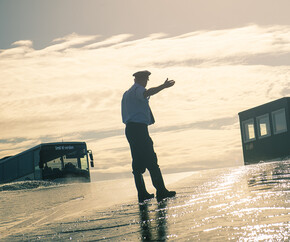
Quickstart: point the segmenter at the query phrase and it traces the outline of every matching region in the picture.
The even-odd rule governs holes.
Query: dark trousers
[[[157,157],[153,147],[153,142],[149,135],[148,128],[146,124],[139,123],[135,123],[131,122],[126,125],[125,133],[130,146],[132,158],[132,165],[133,173],[139,173],[143,174],[147,168],[150,171],[159,168],[157,161]]]

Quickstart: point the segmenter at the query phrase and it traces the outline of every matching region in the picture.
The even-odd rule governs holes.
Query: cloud
[[[19,46],[32,47],[33,43],[31,40],[19,40],[21,41],[17,41],[11,44],[14,46]]]
[[[220,130],[224,129],[228,126],[232,125],[238,122],[237,117],[235,116],[233,117],[226,117],[217,119],[200,121],[188,124],[185,124],[170,126],[161,127],[157,129],[153,129],[152,131],[162,132],[173,131],[182,131],[195,129],[214,130]]]
[[[132,73],[141,69],[149,69],[152,73],[148,87],[161,84],[167,77],[176,80],[176,85],[151,98],[150,103],[156,119],[156,124],[150,128],[161,165],[164,169],[170,171],[184,167],[185,170],[242,163],[240,134],[237,116],[239,112],[289,94],[289,82],[290,26],[262,26],[252,25],[241,28],[212,31],[200,31],[173,37],[169,37],[164,34],[155,34],[142,39],[132,40],[130,34],[122,34],[100,41],[98,35],[84,36],[73,34],[55,39],[50,46],[40,50],[33,49],[33,43],[29,40],[21,40],[14,43],[12,48],[0,51],[0,109],[1,145],[0,156],[8,155],[38,144],[40,142],[68,140],[85,140],[96,155],[99,172],[117,173],[120,166],[130,169],[130,152],[124,133],[120,115],[120,103],[123,92],[133,83]]]
[[[288,53],[281,53],[261,54],[256,55],[252,56],[245,56],[242,61],[241,63],[243,63],[249,65],[260,65],[279,66],[289,66],[290,64],[290,53],[286,52]]]
[[[134,35],[130,34],[122,34],[120,35],[114,36],[101,42],[91,44],[84,47],[86,49],[94,49],[102,47],[106,47],[117,44],[121,42],[125,41]]]
[[[12,46],[17,46],[11,49],[1,50],[0,55],[0,57],[8,58],[13,58],[9,60],[12,62],[14,58],[20,58],[26,54],[31,52],[34,51],[32,47],[33,46],[33,42],[30,40],[22,40],[12,43]]]
[[[65,50],[69,48],[74,47],[79,45],[83,45],[87,43],[88,42],[92,41],[99,37],[98,35],[88,36],[82,36],[75,33],[73,33],[64,37],[55,39],[52,41],[53,43],[58,42],[57,44],[49,46],[50,47],[45,48],[41,51],[39,52],[45,52],[58,51]]]

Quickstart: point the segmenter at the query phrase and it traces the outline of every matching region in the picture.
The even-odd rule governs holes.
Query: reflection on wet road
[[[89,190],[82,194],[82,188],[79,192],[80,198],[73,202],[68,202],[66,208],[69,212],[64,216],[60,216],[56,219],[49,219],[40,225],[30,226],[28,230],[22,229],[19,233],[11,227],[11,232],[5,234],[4,241],[19,240],[52,240],[61,241],[65,240],[82,241],[100,240],[113,241],[125,240],[130,241],[162,241],[166,240],[179,241],[194,241],[198,240],[205,241],[223,241],[228,240],[239,241],[263,241],[267,240],[278,241],[289,241],[290,226],[289,222],[290,214],[289,202],[290,180],[290,161],[284,161],[245,166],[195,172],[190,176],[175,183],[170,186],[178,192],[177,197],[158,203],[153,199],[140,205],[134,200],[107,207],[90,208],[93,197]],[[83,207],[82,213],[72,216],[68,215],[78,207]],[[56,191],[66,187],[52,188]],[[7,190],[5,196],[12,196]],[[19,215],[19,220],[23,219]]]

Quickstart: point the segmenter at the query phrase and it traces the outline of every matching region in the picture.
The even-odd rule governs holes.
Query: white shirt
[[[144,87],[137,83],[135,83],[132,87],[123,94],[122,103],[122,120],[125,125],[129,122],[142,123],[149,125],[153,124],[155,122],[149,105],[149,97],[147,98],[144,97],[144,93],[146,89]]]

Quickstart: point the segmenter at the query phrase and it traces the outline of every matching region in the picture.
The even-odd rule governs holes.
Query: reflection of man
[[[159,201],[165,198],[175,196],[176,192],[167,190],[164,184],[163,178],[157,162],[157,157],[153,147],[153,143],[148,132],[148,125],[155,123],[154,118],[149,105],[149,97],[156,94],[166,88],[173,86],[175,82],[167,79],[162,85],[148,89],[145,89],[151,73],[148,71],[140,71],[132,75],[135,77],[135,82],[133,86],[124,93],[122,100],[122,119],[126,126],[125,133],[130,146],[132,158],[132,167],[136,186],[138,193],[138,199],[140,203],[147,199],[153,198],[154,194],[149,194],[146,189],[142,174],[148,169],[150,174],[153,185],[156,189],[157,200]]]

